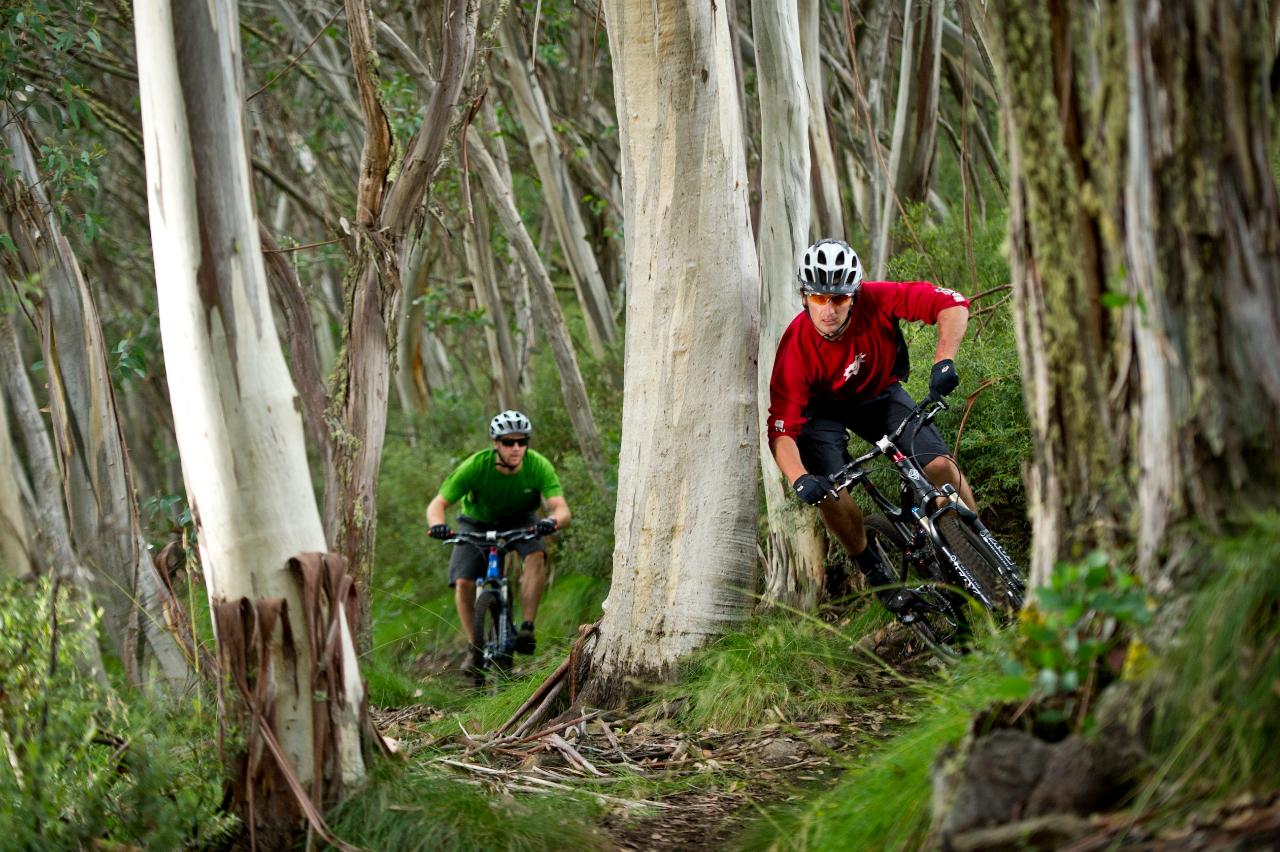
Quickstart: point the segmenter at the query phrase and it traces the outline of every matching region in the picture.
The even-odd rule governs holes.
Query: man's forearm
[[[775,461],[788,483],[792,483],[807,472],[801,460],[797,445],[794,439],[785,435],[775,439],[772,445],[772,449]]]
[[[443,498],[438,495],[430,501],[426,510],[426,516],[428,525],[433,526],[445,523],[445,514],[448,504]]]
[[[954,360],[966,331],[969,315],[968,307],[957,306],[942,310],[938,315],[937,321],[938,331],[938,342],[935,352],[934,363],[944,360]]]

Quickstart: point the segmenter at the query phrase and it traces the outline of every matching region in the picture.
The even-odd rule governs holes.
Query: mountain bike
[[[830,477],[835,492],[859,484],[882,512],[863,517],[869,546],[879,547],[884,563],[893,567],[900,581],[924,603],[924,611],[910,611],[898,617],[934,650],[950,656],[951,637],[964,638],[970,630],[965,606],[971,599],[1002,620],[1021,609],[1026,589],[1017,566],[972,509],[964,504],[954,487],[946,483],[939,489],[932,484],[911,451],[917,434],[949,406],[933,394],[921,401],[893,432],[876,441],[871,451],[855,459]],[[882,457],[888,458],[900,484],[896,504],[871,480],[872,473],[886,466],[872,464]],[[899,449],[899,442],[909,449],[905,454]]]
[[[486,668],[505,675],[511,669],[516,636],[510,587],[505,571],[505,556],[519,544],[539,537],[536,527],[522,527],[504,531],[473,532],[456,530],[450,538],[442,540],[446,544],[468,544],[487,551],[487,568],[485,576],[477,581],[472,635],[476,638],[470,647],[472,675],[478,687],[483,685]]]

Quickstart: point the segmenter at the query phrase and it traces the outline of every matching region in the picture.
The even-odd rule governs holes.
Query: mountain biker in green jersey
[[[431,537],[442,540],[454,536],[445,519],[445,511],[459,501],[458,529],[474,533],[534,526],[544,536],[567,527],[572,517],[555,469],[546,457],[528,447],[533,425],[523,413],[509,409],[493,417],[488,427],[493,447],[476,453],[464,461],[448,476],[425,511]],[[523,564],[520,582],[521,609],[524,619],[517,634],[514,651],[530,655],[535,649],[534,622],[547,580],[546,549],[541,537],[515,545]],[[450,561],[449,584],[455,591],[455,605],[469,642],[474,645],[473,624],[477,580],[484,576],[487,566],[486,554],[471,544],[457,544]],[[549,515],[539,518],[535,512],[544,504]]]

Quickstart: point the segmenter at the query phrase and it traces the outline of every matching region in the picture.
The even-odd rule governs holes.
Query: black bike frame
[[[998,608],[980,588],[969,571],[937,532],[937,522],[945,513],[954,512],[983,539],[1000,563],[998,568],[1006,581],[1022,586],[1016,566],[975,513],[961,501],[954,487],[948,484],[939,489],[932,484],[914,458],[901,452],[896,443],[910,424],[916,422],[907,445],[912,446],[919,430],[930,423],[948,405],[940,399],[930,396],[918,404],[893,433],[876,441],[874,449],[855,459],[830,478],[835,492],[860,483],[864,490],[901,532],[906,542],[905,555],[918,574],[940,581],[930,549],[948,561],[967,593],[991,610]],[[889,458],[898,475],[901,485],[899,501],[896,505],[871,481],[869,465],[881,456]]]

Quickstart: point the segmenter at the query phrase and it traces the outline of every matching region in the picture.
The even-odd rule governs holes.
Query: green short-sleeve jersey
[[[520,469],[512,475],[503,474],[496,466],[497,451],[491,448],[477,453],[467,459],[447,477],[440,489],[440,494],[449,504],[460,503],[460,512],[478,521],[491,523],[500,519],[537,510],[543,498],[562,496],[563,490],[553,465],[542,455],[531,449],[527,451]]]

